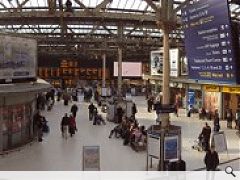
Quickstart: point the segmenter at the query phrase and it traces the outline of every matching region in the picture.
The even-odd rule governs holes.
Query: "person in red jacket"
[[[76,130],[77,130],[76,125],[76,121],[74,116],[72,115],[70,115],[69,120],[69,132],[71,137],[74,135]]]

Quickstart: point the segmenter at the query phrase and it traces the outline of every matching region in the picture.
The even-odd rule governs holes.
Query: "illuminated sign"
[[[208,92],[220,92],[220,87],[219,86],[211,85],[205,85],[203,89]]]

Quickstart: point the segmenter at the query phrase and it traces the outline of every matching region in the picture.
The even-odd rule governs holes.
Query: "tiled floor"
[[[109,122],[104,126],[93,126],[91,122],[88,121],[88,103],[77,103],[79,107],[79,111],[77,115],[77,121],[78,131],[74,137],[66,140],[62,139],[60,131],[60,121],[65,112],[69,112],[71,104],[67,107],[63,106],[62,102],[56,104],[51,112],[43,112],[49,122],[50,129],[50,133],[44,137],[44,141],[41,143],[36,142],[31,146],[26,146],[20,151],[14,152],[4,156],[0,157],[0,170],[36,170],[34,171],[43,170],[72,170],[77,171],[82,170],[82,149],[84,145],[99,145],[101,149],[101,170],[108,171],[116,171],[120,170],[131,171],[141,171],[146,169],[146,152],[137,153],[131,150],[131,148],[127,146],[123,146],[123,140],[114,138],[110,139],[108,137],[110,130],[116,125]],[[203,158],[206,153],[192,150],[193,141],[195,140],[200,132],[204,122],[195,117],[188,118],[181,114],[181,116],[177,118],[173,116],[171,118],[172,124],[174,124],[182,126],[182,138],[183,142],[182,153],[182,157],[186,162],[187,170],[192,170],[204,167]],[[228,155],[225,153],[220,154],[221,162],[240,157],[240,146],[239,137],[237,137],[234,130],[227,130],[225,127],[225,122],[222,122],[222,130],[224,130],[227,138],[228,146]],[[141,124],[148,126],[155,123],[155,113],[148,113],[145,106],[146,102],[143,97],[134,98],[138,108],[137,118]],[[240,160],[227,164],[228,165],[232,165],[235,170],[240,170]],[[219,167],[223,170],[226,165],[223,165]]]

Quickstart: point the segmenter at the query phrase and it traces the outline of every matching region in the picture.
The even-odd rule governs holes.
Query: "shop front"
[[[225,119],[226,115],[226,111],[227,109],[231,109],[234,117],[235,117],[235,116],[237,109],[240,109],[240,87],[224,87],[222,88],[223,96],[223,113],[224,111],[223,115]]]
[[[204,105],[205,109],[211,113],[212,113],[213,116],[215,110],[218,110],[219,114],[221,119],[226,119],[226,111],[227,109],[231,109],[234,117],[236,113],[236,110],[240,108],[240,87],[223,86],[211,85],[205,85],[203,86],[204,92]]]

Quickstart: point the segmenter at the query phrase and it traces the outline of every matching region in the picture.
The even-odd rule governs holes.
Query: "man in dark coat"
[[[205,147],[203,147],[205,151],[209,150],[209,147],[211,146],[209,146],[211,134],[211,128],[208,124],[207,122],[205,125],[205,128],[204,126],[201,133],[203,140],[203,146]]]
[[[133,103],[132,110],[132,115],[135,120],[135,115],[137,112],[137,108],[135,103]]]
[[[88,107],[89,113],[89,119],[90,121],[93,120],[93,115],[95,106],[94,106],[92,102]]]
[[[43,132],[43,117],[40,113],[40,111],[36,111],[38,112],[34,115],[34,118],[33,116],[35,130],[37,130],[38,140],[40,142],[42,142]]]
[[[65,115],[62,119],[61,123],[61,127],[62,137],[65,137],[63,138],[67,139],[67,135],[69,124],[69,118],[66,112]]]
[[[123,114],[123,110],[121,106],[118,106],[117,111],[117,123],[121,123],[122,121]]]
[[[218,153],[213,149],[215,148],[211,148],[211,150],[208,150],[206,153],[204,160],[206,167],[207,171],[216,171],[217,167],[219,164],[219,158]]]
[[[148,112],[150,113],[152,111],[153,101],[151,97],[150,98],[149,97],[147,101],[148,107]]]
[[[218,110],[215,110],[214,120],[213,125],[214,123],[214,132],[219,132],[220,128],[219,115]]]
[[[77,115],[78,108],[76,104],[73,104],[71,108],[71,113],[72,113],[74,118],[76,118],[76,113]]]

